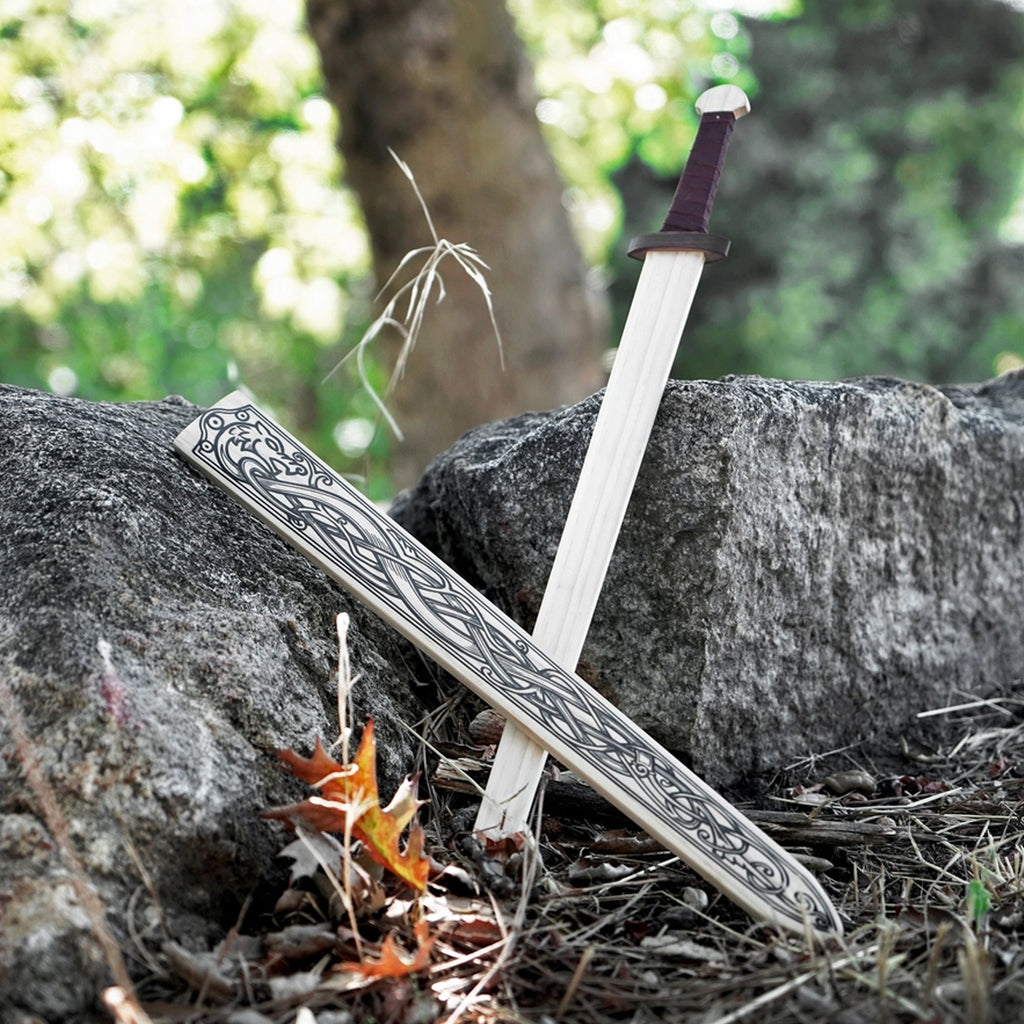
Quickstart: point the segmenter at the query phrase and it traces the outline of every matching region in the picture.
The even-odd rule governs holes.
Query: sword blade
[[[636,290],[533,630],[533,640],[563,668],[574,672],[581,654],[681,336],[705,262],[703,251],[674,252],[657,250],[647,253]],[[546,760],[546,752],[509,721],[503,731],[475,828],[496,838],[525,830]]]
[[[236,391],[184,429],[175,442],[177,452],[337,582],[477,694],[516,723],[531,740],[549,750],[720,891],[757,918],[791,931],[839,934],[843,930],[837,913],[816,880],[793,858],[586,683],[557,664],[525,632],[243,395]]]

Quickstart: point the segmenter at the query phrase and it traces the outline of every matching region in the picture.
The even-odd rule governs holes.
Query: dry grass
[[[23,715],[20,702],[4,673],[0,671],[0,718],[5,720],[12,737],[14,750],[28,786],[65,865],[69,871],[76,896],[89,921],[89,926],[105,960],[114,984],[102,993],[103,1002],[117,1024],[150,1024],[149,1019],[137,1002],[125,958],[106,922],[105,909],[99,896],[89,880],[66,819],[61,811],[55,794],[42,768]],[[101,640],[100,653],[106,658]]]
[[[330,1024],[367,1021],[419,1024],[438,1021],[604,1024],[666,1020],[704,1024],[815,1022],[846,1024],[957,1022],[1008,1024],[1024,1019],[1024,856],[1021,797],[1024,786],[1024,701],[1011,697],[922,719],[937,749],[886,753],[846,750],[797,764],[772,781],[767,798],[746,809],[785,844],[813,864],[850,926],[844,940],[824,949],[754,924],[672,857],[629,830],[588,811],[585,820],[558,810],[557,791],[564,781],[550,784],[538,840],[519,850],[482,851],[466,830],[472,826],[471,797],[432,784],[430,821],[436,857],[451,865],[420,901],[398,891],[359,921],[363,947],[372,951],[392,929],[413,952],[412,922],[426,916],[437,938],[431,967],[408,978],[371,981],[348,991],[333,991],[331,967],[354,953],[353,932],[325,889],[289,890],[271,917],[251,920],[206,964],[223,983],[215,995],[198,959],[175,965],[162,953],[163,970],[140,987],[146,1009],[156,1021]],[[482,753],[465,745],[464,699],[442,707],[424,727],[432,745],[472,768]],[[872,792],[829,793],[855,782],[866,791],[866,774],[875,784]]]
[[[427,311],[431,303],[442,303],[446,294],[441,265],[453,263],[476,285],[485,302],[501,361],[505,366],[501,336],[495,316],[491,291],[486,278],[489,266],[472,247],[465,243],[454,243],[439,236],[427,205],[410,168],[390,149],[390,154],[414,191],[433,243],[407,252],[376,297],[390,296],[383,310],[371,323],[353,349],[334,366],[324,379],[330,379],[350,358],[355,357],[358,376],[364,388],[375,404],[379,413],[399,441],[405,439],[401,429],[387,407],[386,401],[399,380],[404,376],[408,360],[418,340]],[[371,381],[367,358],[371,345],[386,328],[395,331],[402,341],[385,396],[379,396]],[[398,287],[397,282],[407,276],[411,270],[412,276]]]

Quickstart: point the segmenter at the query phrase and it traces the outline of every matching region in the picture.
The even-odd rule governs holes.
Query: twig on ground
[[[19,702],[4,673],[0,671],[0,706],[11,733],[15,752],[25,777],[62,859],[68,869],[75,892],[110,971],[115,987],[107,992],[104,997],[109,1010],[122,1024],[148,1024],[149,1019],[137,1002],[133,984],[119,946],[107,925],[104,906],[89,879],[53,790],[45,776],[28,731]]]

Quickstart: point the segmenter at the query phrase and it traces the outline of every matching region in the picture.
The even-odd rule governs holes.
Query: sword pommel
[[[750,112],[750,102],[743,90],[736,86],[728,85],[719,85],[707,90],[698,97],[695,106],[697,113],[701,115],[717,113],[732,113],[735,120]]]
[[[641,259],[649,249],[702,250],[709,262],[722,259],[728,251],[728,241],[708,234],[708,224],[728,143],[736,120],[750,111],[749,101],[744,91],[732,85],[720,85],[706,91],[697,99],[696,108],[701,118],[695,141],[681,176],[667,216],[660,232],[641,236],[631,241],[628,255]]]

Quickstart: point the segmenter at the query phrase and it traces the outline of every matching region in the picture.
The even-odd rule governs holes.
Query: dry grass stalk
[[[389,291],[415,261],[422,258],[422,262],[412,278],[394,291],[381,313],[370,325],[352,351],[337,363],[327,375],[327,380],[354,355],[360,381],[394,434],[400,440],[404,439],[401,429],[386,406],[386,398],[404,375],[408,360],[416,344],[430,302],[442,303],[446,294],[440,270],[446,260],[451,260],[474,282],[484,299],[497,344],[499,357],[504,368],[503,346],[494,311],[492,295],[485,274],[489,267],[475,250],[466,243],[453,243],[439,236],[425,200],[410,169],[390,148],[389,152],[415,193],[430,232],[432,243],[407,252],[378,294],[378,299]],[[391,327],[401,336],[402,343],[385,396],[378,395],[371,382],[366,360],[369,347],[385,328]]]
[[[77,898],[88,918],[93,935],[100,948],[114,983],[103,995],[104,1001],[114,1018],[122,1024],[149,1024],[149,1018],[139,1005],[133,984],[120,948],[107,924],[105,908],[89,879],[53,790],[44,773],[28,731],[19,701],[6,676],[0,671],[0,707],[10,730],[16,756],[45,823],[69,872]]]
[[[338,738],[334,746],[340,746],[342,762],[347,765],[350,761],[350,743],[352,730],[349,724],[352,718],[352,690],[359,677],[352,677],[351,672],[347,638],[350,624],[350,616],[346,613],[340,613],[336,618],[336,628],[338,640],[338,680],[336,689],[339,730]]]

